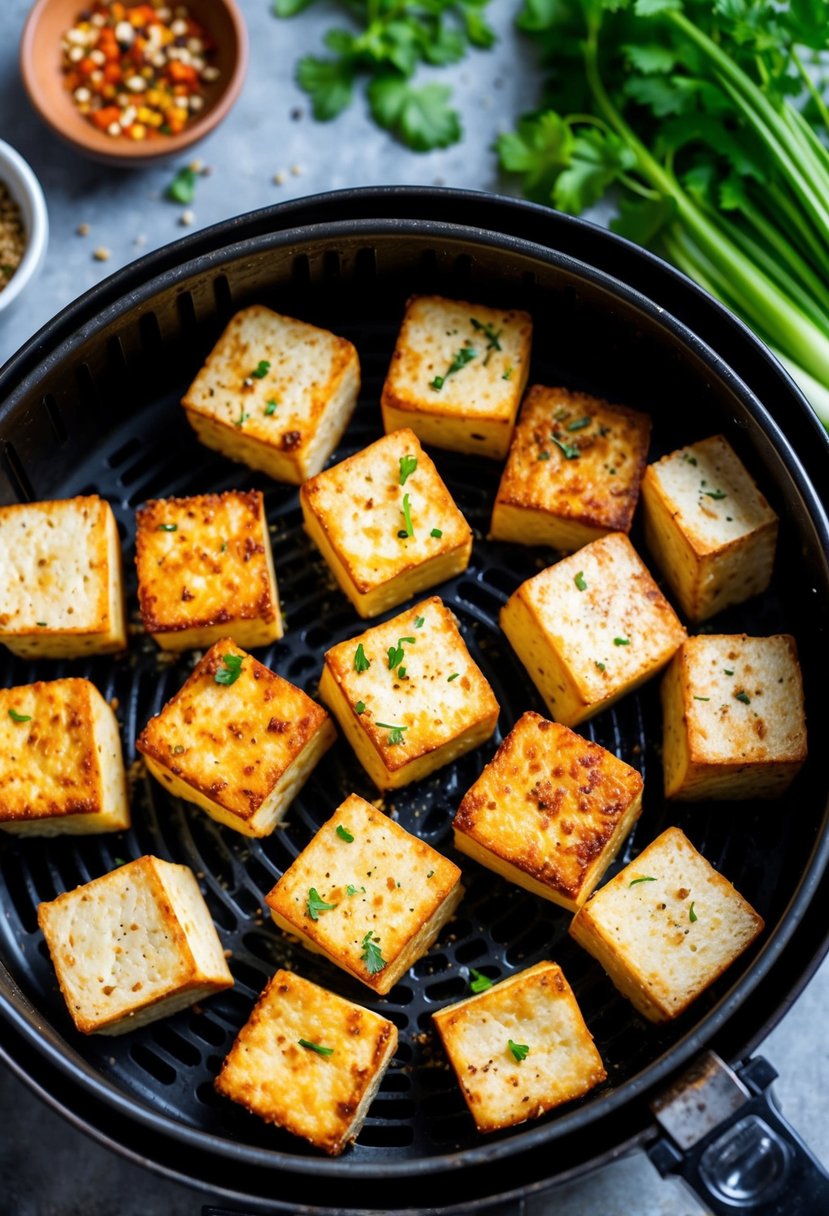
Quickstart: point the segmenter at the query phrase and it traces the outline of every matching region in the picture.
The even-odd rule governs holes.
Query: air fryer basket
[[[674,1025],[647,1026],[567,933],[568,914],[462,859],[468,895],[438,942],[384,1000],[285,939],[262,913],[263,896],[347,792],[377,796],[343,740],[325,758],[290,810],[286,825],[262,842],[244,839],[170,798],[136,766],[132,771],[133,827],[129,833],[84,838],[0,839],[0,1046],[32,1084],[91,1132],[160,1169],[276,1209],[442,1207],[446,1179],[461,1177],[467,1205],[557,1176],[647,1129],[647,1095],[707,1044],[735,1055],[749,1047],[824,947],[812,905],[827,862],[827,789],[819,761],[811,761],[788,795],[772,803],[665,805],[661,795],[660,718],[655,682],[580,729],[644,773],[645,809],[614,871],[670,824],[676,824],[764,915],[768,929],[757,945]],[[359,407],[336,459],[380,436],[379,394],[406,297],[426,291],[533,312],[535,323],[532,381],[583,389],[649,411],[654,419],[653,457],[714,432],[727,433],[781,517],[779,557],[771,592],[716,619],[717,632],[793,632],[803,657],[812,750],[825,734],[827,531],[819,501],[773,419],[734,373],[671,313],[671,280],[655,302],[568,252],[590,247],[590,226],[557,220],[554,249],[473,226],[476,196],[442,196],[453,223],[418,217],[425,196],[397,191],[400,216],[377,219],[391,195],[361,191],[234,221],[135,264],[53,323],[5,371],[0,388],[0,503],[99,492],[114,506],[124,546],[130,607],[136,608],[132,554],[134,509],[149,497],[254,487],[264,491],[288,633],[258,655],[314,696],[325,649],[362,628],[302,529],[297,493],[198,445],[177,401],[231,314],[256,301],[339,332],[356,343],[364,375]],[[193,866],[231,959],[236,987],[194,1009],[117,1039],[81,1038],[70,1026],[36,922],[36,904],[147,851]],[[387,1015],[400,1029],[400,1048],[356,1144],[332,1162],[213,1093],[212,1078],[266,979],[281,964]],[[537,1123],[483,1140],[478,1137],[431,1030],[431,1012],[466,995],[470,965],[502,978],[545,957],[561,963],[609,1071],[607,1084]],[[435,451],[437,466],[476,532],[470,570],[437,589],[455,612],[472,653],[492,683],[503,712],[494,741],[423,782],[385,798],[384,810],[451,857],[451,817],[463,793],[522,711],[545,707],[496,625],[500,606],[518,584],[554,559],[550,553],[485,540],[499,465]],[[152,643],[137,632],[127,657],[32,664],[1,653],[0,680],[6,686],[69,674],[87,675],[118,705],[128,765],[135,761],[134,737],[188,676],[193,656],[163,662]],[[754,344],[695,296],[684,299],[677,279],[675,299],[721,318],[730,343]],[[809,433],[803,404],[792,389],[788,399],[797,425]],[[783,948],[794,940],[802,957],[793,970]],[[516,204],[503,205],[504,227],[515,226]],[[526,207],[520,217],[538,227],[538,210]],[[826,448],[809,457],[826,474]]]

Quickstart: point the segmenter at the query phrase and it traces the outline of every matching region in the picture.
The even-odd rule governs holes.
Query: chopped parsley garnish
[[[627,646],[631,644],[630,639],[626,638],[618,637],[614,637],[613,641],[615,646]]]
[[[399,485],[404,486],[409,476],[416,470],[418,462],[417,457],[405,455],[399,458]]]
[[[706,702],[710,701],[710,697],[707,697],[695,695],[693,699],[699,701]]]
[[[355,703],[354,707],[356,714],[360,715],[364,713],[366,708],[365,702],[360,700]]]
[[[388,745],[399,745],[403,743],[403,734],[408,728],[407,726],[393,725],[380,722],[375,722],[376,726],[380,728],[389,730]]]
[[[20,714],[11,707],[8,711],[9,716],[15,723],[22,723],[31,721],[32,717],[29,715]]]
[[[267,416],[272,416],[275,412],[278,406],[278,402],[274,399],[270,399],[267,403],[264,410],[264,414]]]
[[[447,682],[451,682],[459,677],[460,673],[456,672],[447,677]]]
[[[734,674],[734,670],[732,669],[723,669],[724,674],[728,676],[733,676]]]
[[[641,876],[643,877],[638,877],[630,881],[628,885],[631,887],[638,884],[647,882],[656,881],[655,877],[649,876]]]
[[[422,616],[415,619],[415,628],[420,629],[423,625],[426,619]]]
[[[502,376],[502,379],[506,381],[510,380],[513,372],[513,366],[510,365],[505,371]]]
[[[240,411],[240,417],[236,420],[234,420],[234,425],[240,429],[246,421],[250,419],[250,415],[242,409]]]
[[[351,884],[348,884],[346,890],[348,896],[352,897],[360,893],[366,893],[366,889],[363,885],[359,888]]]
[[[401,534],[409,538],[414,538],[413,526],[411,516],[411,510],[410,497],[407,492],[403,497],[402,513],[404,514],[405,531]]]
[[[604,672],[606,670],[606,666],[604,662],[598,661],[594,661],[595,666],[600,672]]]
[[[487,339],[486,353],[484,359],[484,364],[488,363],[490,356],[493,351],[500,351],[502,348],[499,340],[502,330],[496,332],[492,326],[475,318],[470,317],[470,322],[474,329],[484,335]]]
[[[412,645],[416,643],[416,639],[412,637],[403,637],[398,639],[397,645],[388,648],[388,669],[393,670],[402,663],[405,656],[405,652],[402,645],[405,643]],[[405,669],[403,671],[405,675]]]
[[[746,692],[741,690],[733,694],[736,699],[742,703],[747,705],[750,704],[750,696]]]
[[[371,661],[367,657],[365,653],[363,644],[359,643],[356,649],[354,659],[354,669],[359,673],[363,672],[369,669],[371,665]]]
[[[297,1042],[302,1047],[313,1051],[322,1056],[331,1056],[334,1052],[334,1048],[327,1047],[300,1037]]]
[[[166,196],[171,200],[185,206],[193,202],[195,197],[195,189],[198,175],[194,169],[187,166],[179,170],[168,185],[166,191]]]
[[[217,684],[224,685],[232,685],[239,677],[241,673],[243,664],[243,658],[241,655],[225,654],[222,659],[222,666],[217,669],[214,675],[214,680]]]
[[[379,938],[370,930],[363,938],[362,943],[361,958],[365,963],[367,971],[371,975],[378,973],[387,965],[382,956],[381,950],[378,944]]]
[[[690,455],[685,451],[682,456],[683,461],[688,463],[693,466],[697,466],[698,462],[696,458]]]
[[[469,971],[470,976],[469,987],[472,992],[477,994],[487,990],[493,986],[493,980],[470,966]]]
[[[565,429],[569,432],[577,431],[589,426],[592,420],[589,416],[585,416],[570,423],[568,423]]]
[[[184,745],[178,744],[172,747],[172,754],[176,755],[180,755],[184,753],[185,749]]]
[[[310,888],[308,892],[307,905],[307,910],[308,914],[313,921],[317,921],[320,913],[336,908],[338,904],[327,903],[321,898],[315,888]]]
[[[689,919],[691,923],[697,922],[698,917],[695,911],[695,904],[696,903],[692,902],[689,909]]]
[[[42,627],[47,627],[47,622],[43,621],[35,621],[36,625]]]
[[[574,583],[577,589],[583,592],[587,587],[587,583],[581,570],[574,577]]]
[[[436,376],[431,383],[430,387],[438,392],[444,385],[446,378],[458,372],[477,356],[477,351],[470,347],[463,347],[457,352],[447,370],[443,376]]]
[[[257,366],[250,374],[252,378],[259,379],[263,379],[270,369],[271,363],[266,360],[260,360],[257,365]]]
[[[162,523],[157,526],[157,530],[165,532],[175,532],[179,529],[177,524]]]
[[[430,870],[426,875],[427,879],[429,879],[433,876],[435,872],[434,870]]]
[[[399,679],[404,679],[408,678],[407,675],[405,666],[400,666],[397,671],[397,675]]]
[[[608,426],[604,425],[598,425],[598,433],[600,437],[604,437],[611,433],[612,428]]]
[[[537,460],[542,461],[548,461],[550,458],[550,453],[545,449],[540,452],[537,457]]]
[[[518,1062],[522,1062],[529,1053],[529,1046],[517,1043],[510,1039],[509,1038],[508,1043],[509,1049],[517,1063]]]
[[[225,553],[227,552],[228,544],[227,546],[227,541],[223,541],[220,547],[220,552]]]
[[[437,528],[433,528],[430,533],[431,537],[438,539],[442,538],[443,533],[441,529]]]
[[[554,434],[550,436],[551,441],[560,449],[564,458],[568,460],[577,458],[580,454],[580,448],[576,445],[572,445],[562,441]]]
[[[565,420],[569,415],[569,410],[561,406],[553,415],[555,420],[560,422]]]
[[[715,500],[721,500],[728,496],[722,491],[718,489],[711,491],[705,490],[700,492],[704,495],[710,497]]]
[[[342,825],[338,825],[336,828],[336,835],[342,840],[348,843],[354,842],[354,836],[349,830]]]

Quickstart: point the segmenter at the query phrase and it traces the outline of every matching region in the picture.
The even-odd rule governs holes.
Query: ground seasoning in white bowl
[[[4,183],[0,180],[0,293],[4,290],[19,266],[26,248],[26,234],[20,207],[10,193]]]

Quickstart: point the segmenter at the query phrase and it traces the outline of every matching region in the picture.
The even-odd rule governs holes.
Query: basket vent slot
[[[144,1044],[135,1042],[130,1049],[130,1055],[136,1065],[149,1074],[158,1082],[167,1086],[173,1085],[177,1079],[177,1070],[169,1063]]]
[[[24,467],[13,444],[9,441],[3,440],[0,444],[0,463],[9,480],[18,500],[22,502],[30,502],[35,500],[35,494]]]
[[[220,274],[215,277],[213,281],[213,290],[216,308],[220,318],[224,319],[229,316],[233,308],[232,291],[228,277],[224,274]]]
[[[359,1135],[357,1141],[360,1145],[376,1147],[404,1147],[411,1144],[414,1138],[413,1128],[408,1124],[380,1124],[373,1121],[367,1121]]]
[[[195,332],[197,324],[197,319],[195,305],[192,294],[188,291],[183,291],[177,297],[176,302],[181,326],[182,330],[185,334]]]
[[[43,399],[43,406],[59,447],[63,447],[66,443],[68,438],[68,431],[59,406],[53,394],[46,394]]]

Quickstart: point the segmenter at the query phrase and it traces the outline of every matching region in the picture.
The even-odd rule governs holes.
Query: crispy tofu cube
[[[582,393],[533,385],[525,397],[495,501],[491,526],[491,538],[528,545],[548,545],[568,553],[612,531],[629,532],[638,497],[650,439],[650,418],[644,414]]]
[[[663,759],[666,796],[683,800],[769,798],[777,796],[787,788],[806,760],[807,746],[803,688],[795,641],[791,636],[751,637],[744,635],[702,635],[688,638],[669,665],[662,686],[664,734]]]
[[[0,691],[0,828],[21,835],[83,834],[124,830],[131,825],[119,728],[113,710],[94,685],[84,678],[65,678]]]
[[[397,1030],[393,1023],[288,971],[278,970],[267,984],[248,1021],[240,1032],[215,1081],[216,1089],[261,1118],[305,1139],[331,1156],[339,1155],[357,1136],[397,1046]]]
[[[117,1035],[185,1008],[233,984],[222,946],[192,870],[151,856],[144,856],[38,907],[38,917],[69,1013],[80,1032]]]
[[[299,484],[320,470],[339,442],[353,413],[360,387],[360,367],[356,349],[350,342],[327,331],[256,305],[235,314],[182,400],[186,415],[201,442],[231,458],[270,475],[274,480]]]
[[[593,891],[641,812],[643,781],[639,773],[600,746],[531,711],[523,715],[463,799],[454,820],[455,846],[462,852],[512,882],[575,912]]]
[[[23,658],[69,658],[116,652],[127,647],[120,540],[111,506],[94,494],[66,500],[0,506],[0,640],[15,654]]]
[[[696,623],[767,589],[771,577],[778,529],[778,518],[725,438],[720,434],[678,450],[647,467],[642,485],[646,542],[686,617]]]
[[[271,833],[317,763],[337,736],[328,713],[299,689],[226,639],[215,644],[204,656],[181,689],[145,727],[136,744],[153,776],[172,794],[197,805],[217,821],[247,836],[261,837]]]
[[[765,927],[762,918],[725,878],[716,871],[677,827],[666,830],[622,871],[592,896],[571,921],[570,934],[600,963],[620,992],[650,1021],[661,1022],[678,1016],[737,959]]]
[[[496,728],[499,706],[488,683],[470,655],[453,615],[438,597],[431,597],[397,616],[331,648],[326,652],[319,696],[333,712],[359,760],[380,790],[395,789],[424,777],[487,740]]]
[[[224,637],[231,637],[241,647],[265,646],[283,636],[283,629],[263,496],[259,491],[231,491],[223,493],[150,501],[137,511],[136,550],[139,601],[144,628],[165,651],[205,648]]]
[[[614,533],[595,541],[522,583],[502,608],[500,616],[502,628],[556,720],[570,727],[598,713],[663,669],[686,637],[686,632],[624,533]]]
[[[277,925],[379,994],[384,995],[432,945],[462,899],[461,872],[457,866],[354,793],[345,800],[278,881],[265,900]]]
[[[499,309],[437,296],[422,296],[409,299],[381,397],[384,428],[389,432],[408,425],[424,443],[465,453],[503,459],[507,453],[521,396],[528,378],[533,321],[527,312]]]
[[[430,459],[410,429],[404,429],[388,435],[307,482],[299,492],[306,530],[322,553],[337,582],[362,618],[372,617],[467,569],[472,549],[472,532]]]
[[[557,964],[543,961],[485,991],[433,1014],[434,1021],[478,1131],[489,1132],[520,1124],[583,1095],[606,1078],[604,1066],[574,996]]]

